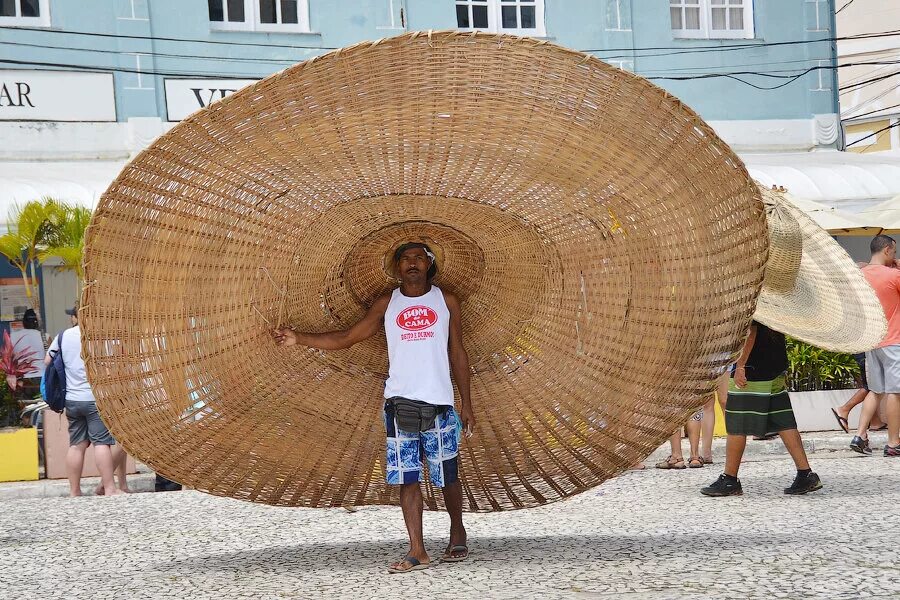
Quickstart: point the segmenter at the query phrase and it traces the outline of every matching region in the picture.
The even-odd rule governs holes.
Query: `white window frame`
[[[683,39],[754,39],[753,0],[743,0],[743,18],[744,28],[739,30],[730,30],[712,29],[712,5],[711,0],[678,0],[679,4],[669,4],[669,8],[684,8],[686,2],[690,2],[689,7],[699,6],[700,10],[699,29],[672,29],[673,37]]]
[[[51,24],[49,0],[39,0],[38,4],[39,8],[40,16],[36,17],[25,17],[21,16],[21,0],[16,0],[15,4],[17,16],[0,16],[0,26],[5,27],[50,27]]]
[[[243,0],[245,21],[236,22],[228,21],[227,0],[222,0],[224,21],[209,21],[211,31],[247,31],[271,33],[310,33],[309,19],[308,0],[297,0],[298,22],[286,24],[278,23],[261,23],[259,7],[259,0]],[[280,0],[275,0],[276,14],[280,19]]]
[[[536,0],[532,3],[535,8],[535,28],[502,28],[502,6],[520,6],[519,0],[487,0],[486,4],[488,8],[488,27],[479,29],[474,27],[464,28],[456,27],[462,31],[481,31],[493,33],[504,33],[521,36],[542,37],[546,36],[544,16],[544,0]],[[471,0],[454,0],[454,8],[458,5],[472,5]],[[470,10],[470,23],[473,23]]]
[[[616,27],[606,27],[606,31],[628,32],[632,31],[632,27],[623,27],[623,22],[622,15],[626,8],[629,12],[631,9],[631,3],[627,0],[607,0],[606,11],[608,12],[614,9],[616,14]],[[607,18],[605,14],[603,18]]]

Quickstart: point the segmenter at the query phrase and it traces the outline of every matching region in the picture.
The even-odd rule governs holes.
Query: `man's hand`
[[[466,406],[460,413],[460,417],[463,425],[463,429],[466,437],[470,437],[474,433],[475,423],[474,414],[470,406]]]
[[[741,366],[737,366],[735,370],[734,377],[735,385],[739,388],[743,389],[747,384],[747,379],[746,374],[745,367]]]
[[[277,346],[295,346],[298,342],[298,336],[296,332],[287,328],[282,328],[272,331],[273,338]]]

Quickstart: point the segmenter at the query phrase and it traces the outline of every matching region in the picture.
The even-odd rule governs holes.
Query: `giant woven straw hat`
[[[113,434],[132,453],[167,477],[210,493],[272,504],[315,507],[397,503],[398,490],[384,484],[383,382],[388,368],[382,334],[341,352],[275,347],[270,330],[281,324],[312,332],[346,328],[358,321],[376,297],[397,285],[385,269],[384,257],[404,241],[428,239],[443,258],[435,283],[456,293],[462,301],[463,333],[471,364],[477,433],[462,444],[460,463],[466,510],[497,510],[535,506],[577,494],[614,476],[652,451],[704,401],[740,344],[755,309],[768,247],[764,213],[758,190],[735,155],[694,112],[647,81],[591,57],[538,40],[450,32],[407,35],[343,49],[279,72],[186,119],[129,163],[102,197],[88,234],[82,318],[87,369],[101,411]],[[426,504],[439,508],[442,494],[426,484]]]
[[[822,348],[840,352],[864,352],[877,346],[887,333],[887,324],[880,302],[859,268],[847,253],[831,236],[791,202],[783,188],[771,189],[761,186],[762,197],[766,208],[770,246],[764,281],[754,318],[772,328]]]

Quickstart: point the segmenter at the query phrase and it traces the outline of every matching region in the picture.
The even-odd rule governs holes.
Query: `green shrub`
[[[861,384],[861,378],[860,371],[856,362],[851,355],[827,351],[788,337],[787,346],[789,365],[787,376],[789,391],[809,391],[859,388]]]

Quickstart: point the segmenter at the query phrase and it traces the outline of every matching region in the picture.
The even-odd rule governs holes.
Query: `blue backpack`
[[[51,354],[51,362],[45,370],[41,383],[41,391],[44,399],[51,410],[58,413],[62,413],[65,407],[66,389],[66,380],[65,367],[62,354],[63,330],[57,335],[57,342],[58,348],[55,353]]]

